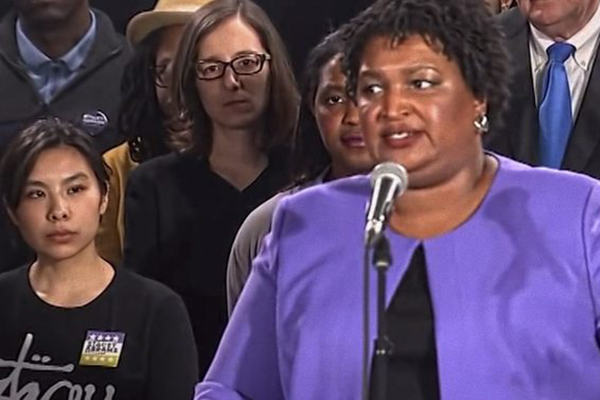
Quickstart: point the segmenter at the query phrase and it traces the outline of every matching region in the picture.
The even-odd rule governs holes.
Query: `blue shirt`
[[[35,46],[24,33],[20,19],[17,20],[16,27],[16,37],[18,50],[22,60],[27,68],[27,72],[45,103],[49,104],[59,91],[73,79],[83,64],[96,38],[96,18],[93,12],[90,12],[91,22],[89,29],[81,39],[66,54],[59,58],[55,59],[50,58]]]

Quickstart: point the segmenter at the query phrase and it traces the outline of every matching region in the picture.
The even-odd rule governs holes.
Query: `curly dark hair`
[[[127,139],[130,149],[130,155],[133,160],[141,163],[154,157],[168,153],[167,134],[158,102],[155,89],[153,68],[160,34],[160,30],[156,30],[147,36],[135,46],[133,56],[125,68],[121,85],[122,98],[118,118],[118,126],[120,131]]]
[[[440,46],[443,54],[457,63],[467,85],[478,99],[487,99],[488,107],[487,112],[492,128],[500,126],[508,98],[509,71],[508,56],[500,27],[487,8],[484,1],[478,0],[380,0],[347,23],[347,47],[344,55],[343,66],[348,78],[348,92],[355,95],[360,64],[363,51],[369,40],[374,36],[382,35],[390,37],[392,46],[399,44],[409,36],[420,35],[430,44]]]
[[[324,145],[313,114],[316,93],[320,83],[323,67],[335,57],[343,54],[345,44],[343,32],[338,30],[327,36],[309,52],[305,66],[302,82],[302,97],[303,103],[301,109],[299,131],[295,139],[293,169],[293,173],[296,183],[302,183],[314,179],[327,167],[331,164],[331,157]]]

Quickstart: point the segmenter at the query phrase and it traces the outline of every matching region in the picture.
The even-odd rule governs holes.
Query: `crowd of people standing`
[[[600,30],[600,0],[494,1],[472,0],[365,0],[343,10],[318,5],[245,0],[163,0],[132,3],[117,16],[109,3],[84,0],[12,0],[10,9],[0,9],[0,85],[6,94],[0,102],[0,318],[5,322],[0,330],[0,394],[15,400],[25,395],[68,399],[97,394],[107,399],[366,399],[390,399],[402,392],[411,399],[515,398],[590,399],[599,397],[600,347],[600,250],[598,238],[600,116],[593,107],[600,79],[596,67]],[[371,191],[366,173],[385,160],[404,165],[410,182],[405,194],[394,201],[388,222],[392,257],[385,317],[394,351],[387,361],[385,388],[362,381],[362,268],[364,212]],[[370,376],[382,372],[372,363]]]

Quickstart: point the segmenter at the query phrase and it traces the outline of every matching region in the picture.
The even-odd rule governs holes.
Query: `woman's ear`
[[[474,104],[476,115],[478,116],[487,114],[487,99],[475,99]]]
[[[106,193],[102,196],[100,206],[100,216],[104,215],[107,209],[108,205],[110,189],[110,185],[108,182],[106,185]]]
[[[19,227],[19,223],[17,217],[15,213],[11,208],[7,206],[5,202],[4,201],[4,206],[7,214],[9,217],[11,221],[17,228]]]

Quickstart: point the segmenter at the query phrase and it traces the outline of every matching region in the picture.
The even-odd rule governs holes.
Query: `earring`
[[[486,114],[482,112],[479,116],[473,123],[477,130],[481,133],[485,133],[489,131],[489,120]]]

